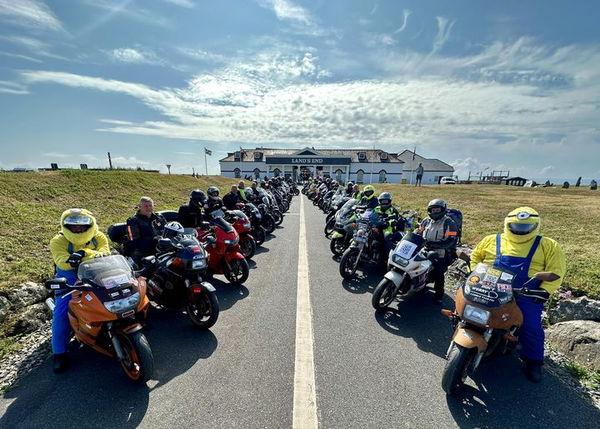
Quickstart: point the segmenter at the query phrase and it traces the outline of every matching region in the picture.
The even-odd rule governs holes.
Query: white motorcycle
[[[422,236],[410,232],[403,236],[403,237],[394,250],[389,252],[388,265],[389,270],[373,292],[372,299],[372,306],[377,310],[384,310],[395,300],[397,296],[403,296],[410,295],[423,289],[429,281],[430,274],[433,270],[433,266],[432,262],[439,256],[434,252],[427,252],[424,248],[425,241]]]

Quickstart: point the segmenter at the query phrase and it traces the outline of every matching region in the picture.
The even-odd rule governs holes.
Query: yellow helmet
[[[528,241],[537,236],[540,226],[540,218],[537,211],[529,207],[519,207],[510,212],[505,218],[504,227],[504,233],[510,241],[523,243]]]
[[[374,197],[375,193],[375,188],[371,185],[366,185],[363,190],[362,193],[362,194],[366,199],[370,199]]]
[[[65,211],[61,216],[61,227],[62,233],[69,242],[79,246],[83,245],[91,241],[98,231],[97,223],[91,212],[85,209],[76,208],[72,208]]]

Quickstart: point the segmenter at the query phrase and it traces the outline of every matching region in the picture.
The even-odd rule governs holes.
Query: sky
[[[600,26],[600,2],[554,0],[485,2],[481,1],[321,0],[0,0],[0,168],[49,166],[52,161],[64,166],[106,167],[108,150],[116,166],[165,169],[168,163],[174,173],[204,172],[204,147],[213,151],[208,160],[208,173],[219,174],[218,160],[240,147],[380,148],[392,153],[415,148],[419,154],[451,163],[460,177],[481,171],[504,170],[529,178],[568,177],[600,178]]]

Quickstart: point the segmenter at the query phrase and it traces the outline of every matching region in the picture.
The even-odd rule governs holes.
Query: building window
[[[239,168],[235,168],[234,171],[234,177],[237,178],[241,178],[241,170]]]
[[[388,160],[388,156],[387,152],[380,152],[380,159],[383,160]]]
[[[386,183],[387,181],[386,175],[386,171],[385,170],[381,170],[379,173],[379,183]]]
[[[341,169],[337,169],[335,172],[335,176],[337,181],[340,182],[342,181],[342,177],[343,171]]]
[[[241,159],[241,153],[240,151],[236,151],[234,154],[234,160],[236,161],[240,161]]]
[[[281,170],[277,168],[275,168],[273,172],[274,176],[275,177],[279,177],[281,173]]]
[[[367,159],[366,154],[366,152],[359,152],[358,154],[358,158],[361,162],[362,161]]]
[[[357,183],[362,184],[364,179],[364,171],[362,170],[358,170],[356,174],[356,179]]]
[[[260,179],[260,169],[256,168],[253,171],[255,179]]]

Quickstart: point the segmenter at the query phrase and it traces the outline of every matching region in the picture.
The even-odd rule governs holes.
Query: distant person
[[[228,210],[235,210],[237,205],[240,201],[240,195],[238,191],[238,187],[236,185],[232,185],[230,193],[226,194],[223,198],[223,203]]]
[[[597,184],[596,180],[592,180],[590,183],[590,190],[597,190],[598,185]]]
[[[96,220],[89,211],[84,209],[72,208],[62,213],[61,220],[61,232],[53,237],[50,242],[50,250],[56,269],[56,278],[64,277],[69,285],[73,285],[77,280],[77,270],[80,263],[87,260],[103,254],[111,254],[106,236],[98,230]],[[52,330],[53,372],[60,373],[67,369],[68,363],[67,352],[71,329],[68,317],[68,304],[73,294],[63,292],[55,294],[55,308],[53,313]]]
[[[154,211],[154,201],[149,197],[141,197],[136,214],[127,220],[127,236],[124,245],[124,254],[132,258],[137,265],[139,266],[143,257],[152,255],[156,253],[156,245],[157,239],[162,233],[163,229],[167,222],[163,216]]]
[[[246,196],[244,191],[245,187],[244,181],[240,181],[237,186],[239,195],[240,197],[240,202],[246,202]]]
[[[497,266],[517,274],[511,287],[518,288],[526,287],[533,290],[544,289],[549,295],[559,288],[563,280],[566,270],[565,256],[559,244],[553,239],[540,235],[540,218],[538,212],[529,207],[520,207],[510,212],[505,218],[503,233],[486,236],[475,248],[471,255],[471,268],[474,269],[478,263]],[[520,356],[524,363],[524,372],[527,379],[536,383],[541,381],[544,355],[544,331],[542,325],[542,313],[544,304],[531,297],[517,296],[516,302],[523,314],[523,323],[519,330]],[[551,282],[543,282],[531,279],[534,274],[547,271],[559,275],[559,279]]]
[[[421,162],[419,164],[415,171],[416,175],[416,179],[415,186],[421,186],[422,182],[422,178],[424,173],[424,169]]]

